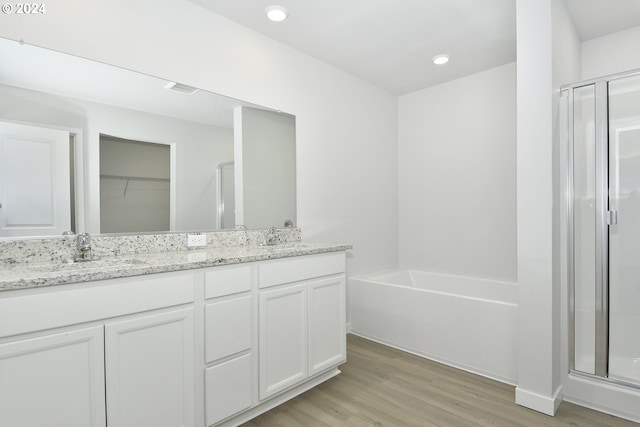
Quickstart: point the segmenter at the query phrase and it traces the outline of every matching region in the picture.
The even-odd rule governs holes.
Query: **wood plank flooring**
[[[554,418],[514,404],[515,387],[511,386],[418,357],[353,335],[348,335],[348,362],[341,367],[342,374],[243,425],[247,427],[267,426],[272,427],[311,426],[499,426],[531,426],[638,427],[638,424],[565,402],[562,403]]]

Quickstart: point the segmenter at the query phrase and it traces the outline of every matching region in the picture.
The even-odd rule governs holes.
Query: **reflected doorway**
[[[171,180],[170,145],[153,143],[127,139],[101,134],[100,139],[100,233],[150,232],[169,231],[171,224]]]

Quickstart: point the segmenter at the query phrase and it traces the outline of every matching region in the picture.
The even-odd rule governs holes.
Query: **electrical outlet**
[[[200,234],[188,234],[188,239],[187,246],[190,247],[199,247],[206,246],[207,244],[206,235]]]

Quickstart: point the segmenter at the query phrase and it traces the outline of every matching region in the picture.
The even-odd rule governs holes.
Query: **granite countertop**
[[[351,249],[352,245],[303,243],[299,241],[284,243],[272,246],[259,246],[255,245],[219,247],[196,250],[183,250],[149,253],[106,256],[98,260],[70,264],[62,262],[62,259],[42,262],[7,264],[0,266],[0,292],[4,291],[66,284],[184,270],[291,257],[340,251]]]

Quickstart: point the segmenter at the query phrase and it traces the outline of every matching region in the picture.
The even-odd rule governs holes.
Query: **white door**
[[[107,414],[110,427],[193,427],[195,423],[194,368],[194,321],[192,307],[179,310],[110,323],[105,326],[105,347]]]
[[[310,282],[308,286],[309,302],[309,374],[313,375],[331,366],[346,361],[346,335],[345,280],[344,275]]]
[[[40,427],[44,426],[61,427],[105,427],[105,410],[103,334],[103,328],[98,326],[89,328],[0,344],[0,426]]]
[[[260,296],[259,311],[259,393],[261,400],[281,391],[305,379],[307,375],[307,290],[306,283],[262,292]]]
[[[70,190],[69,133],[65,131],[4,122],[0,123],[0,237],[59,235],[71,229]]]

